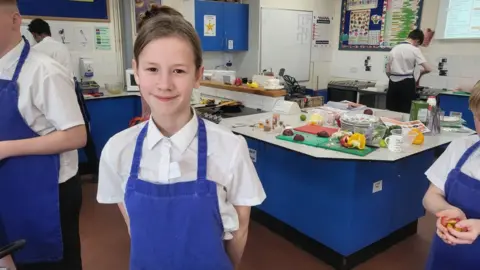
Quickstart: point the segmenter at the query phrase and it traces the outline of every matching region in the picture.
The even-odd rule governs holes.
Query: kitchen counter
[[[114,95],[109,93],[105,90],[101,90],[99,91],[105,95],[98,97],[94,97],[90,95],[84,95],[85,100],[100,99],[111,98],[130,97],[140,97],[140,92],[130,92],[124,91],[119,94]]]
[[[266,90],[262,87],[256,88],[252,88],[245,86],[226,85],[222,83],[209,81],[201,81],[200,85],[203,86],[233,91],[238,92],[258,95],[270,97],[282,97],[287,95],[286,91],[282,89],[283,90]]]
[[[462,117],[466,122],[466,126],[472,129],[475,129],[474,119],[472,114],[469,108],[469,101],[470,93],[462,92],[457,92],[447,91],[439,94],[438,97],[439,105],[446,115],[453,111],[462,113]]]
[[[464,134],[444,132],[437,136],[425,135],[425,143],[422,145],[413,145],[405,148],[403,152],[399,153],[395,153],[383,148],[378,149],[364,157],[357,156],[340,152],[300,144],[292,143],[287,141],[276,139],[278,133],[272,132],[265,132],[259,129],[246,126],[232,128],[233,125],[246,124],[250,125],[259,122],[259,120],[271,119],[272,113],[266,113],[234,118],[224,119],[220,124],[230,128],[233,132],[255,139],[297,152],[303,154],[316,158],[340,159],[355,160],[386,161],[394,161],[449,143],[456,138],[475,133],[474,131]],[[287,126],[297,127],[308,124],[300,120],[300,114],[297,115],[282,115],[281,119]]]
[[[439,136],[426,136],[424,145],[412,147],[402,153],[392,153],[385,149],[380,149],[364,157],[360,157],[323,149],[282,141],[275,138],[276,134],[255,130],[251,127],[231,127],[237,124],[252,124],[270,117],[271,113],[224,119],[221,124],[244,136],[248,144],[250,155],[268,198],[259,206],[252,209],[252,218],[293,243],[338,269],[351,269],[417,232],[418,219],[426,214],[421,201],[429,185],[424,173],[435,160],[435,149],[457,138],[468,134],[443,133]],[[306,123],[299,120],[299,115],[286,116],[282,115],[280,120],[294,128]]]

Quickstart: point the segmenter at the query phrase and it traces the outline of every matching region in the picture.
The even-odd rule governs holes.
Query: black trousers
[[[387,92],[386,101],[386,106],[387,110],[406,113],[410,113],[411,105],[412,101],[416,99],[416,83],[414,78],[407,78],[397,82],[389,81],[389,87]]]
[[[79,225],[80,211],[82,203],[82,190],[80,178],[76,176],[66,182],[59,185],[59,197],[60,211],[62,235],[64,252],[62,261],[50,263],[39,263],[24,265],[17,265],[18,270],[82,270],[81,249],[79,230]],[[26,244],[28,246],[28,240]]]

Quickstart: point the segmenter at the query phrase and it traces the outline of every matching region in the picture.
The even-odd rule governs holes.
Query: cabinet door
[[[224,3],[225,29],[225,50],[230,51],[244,51],[248,50],[248,46],[249,20],[249,4],[228,3]]]
[[[223,2],[203,1],[195,1],[195,27],[200,38],[202,43],[202,47],[203,51],[221,51],[225,50],[224,19]]]

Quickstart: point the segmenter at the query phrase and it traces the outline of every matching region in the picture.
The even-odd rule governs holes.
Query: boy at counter
[[[231,270],[238,266],[246,244],[251,207],[262,203],[266,196],[250,157],[245,139],[218,125],[202,120],[189,105],[193,88],[198,88],[203,71],[202,51],[199,38],[193,26],[180,16],[155,16],[148,19],[141,28],[135,41],[133,66],[135,78],[139,85],[141,93],[152,112],[149,120],[116,134],[106,143],[101,156],[97,199],[99,203],[118,204],[130,232],[131,242],[130,269],[208,269]]]
[[[426,174],[431,184],[425,195],[423,202],[425,209],[438,217],[436,225],[437,231],[433,241],[427,267],[432,270],[453,269],[479,269],[480,263],[480,240],[476,240],[480,233],[480,171],[479,167],[480,161],[480,136],[476,134],[455,140],[449,145],[447,149],[429,169]],[[474,115],[476,131],[480,132],[480,86],[476,86],[472,91],[469,102],[470,109]],[[456,225],[448,226],[445,222],[457,219]]]

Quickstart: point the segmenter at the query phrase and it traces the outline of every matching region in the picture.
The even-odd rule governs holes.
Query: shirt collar
[[[19,59],[25,44],[25,43],[22,38],[21,42],[0,59],[0,71],[10,69],[13,65],[17,63]]]
[[[197,134],[198,127],[198,123],[197,114],[193,108],[193,116],[191,120],[183,127],[179,131],[169,138],[173,146],[180,150],[180,153],[183,153],[189,146]],[[162,139],[169,139],[163,135],[153,122],[151,118],[147,125],[149,125],[146,138],[147,142],[148,149],[152,150]]]

